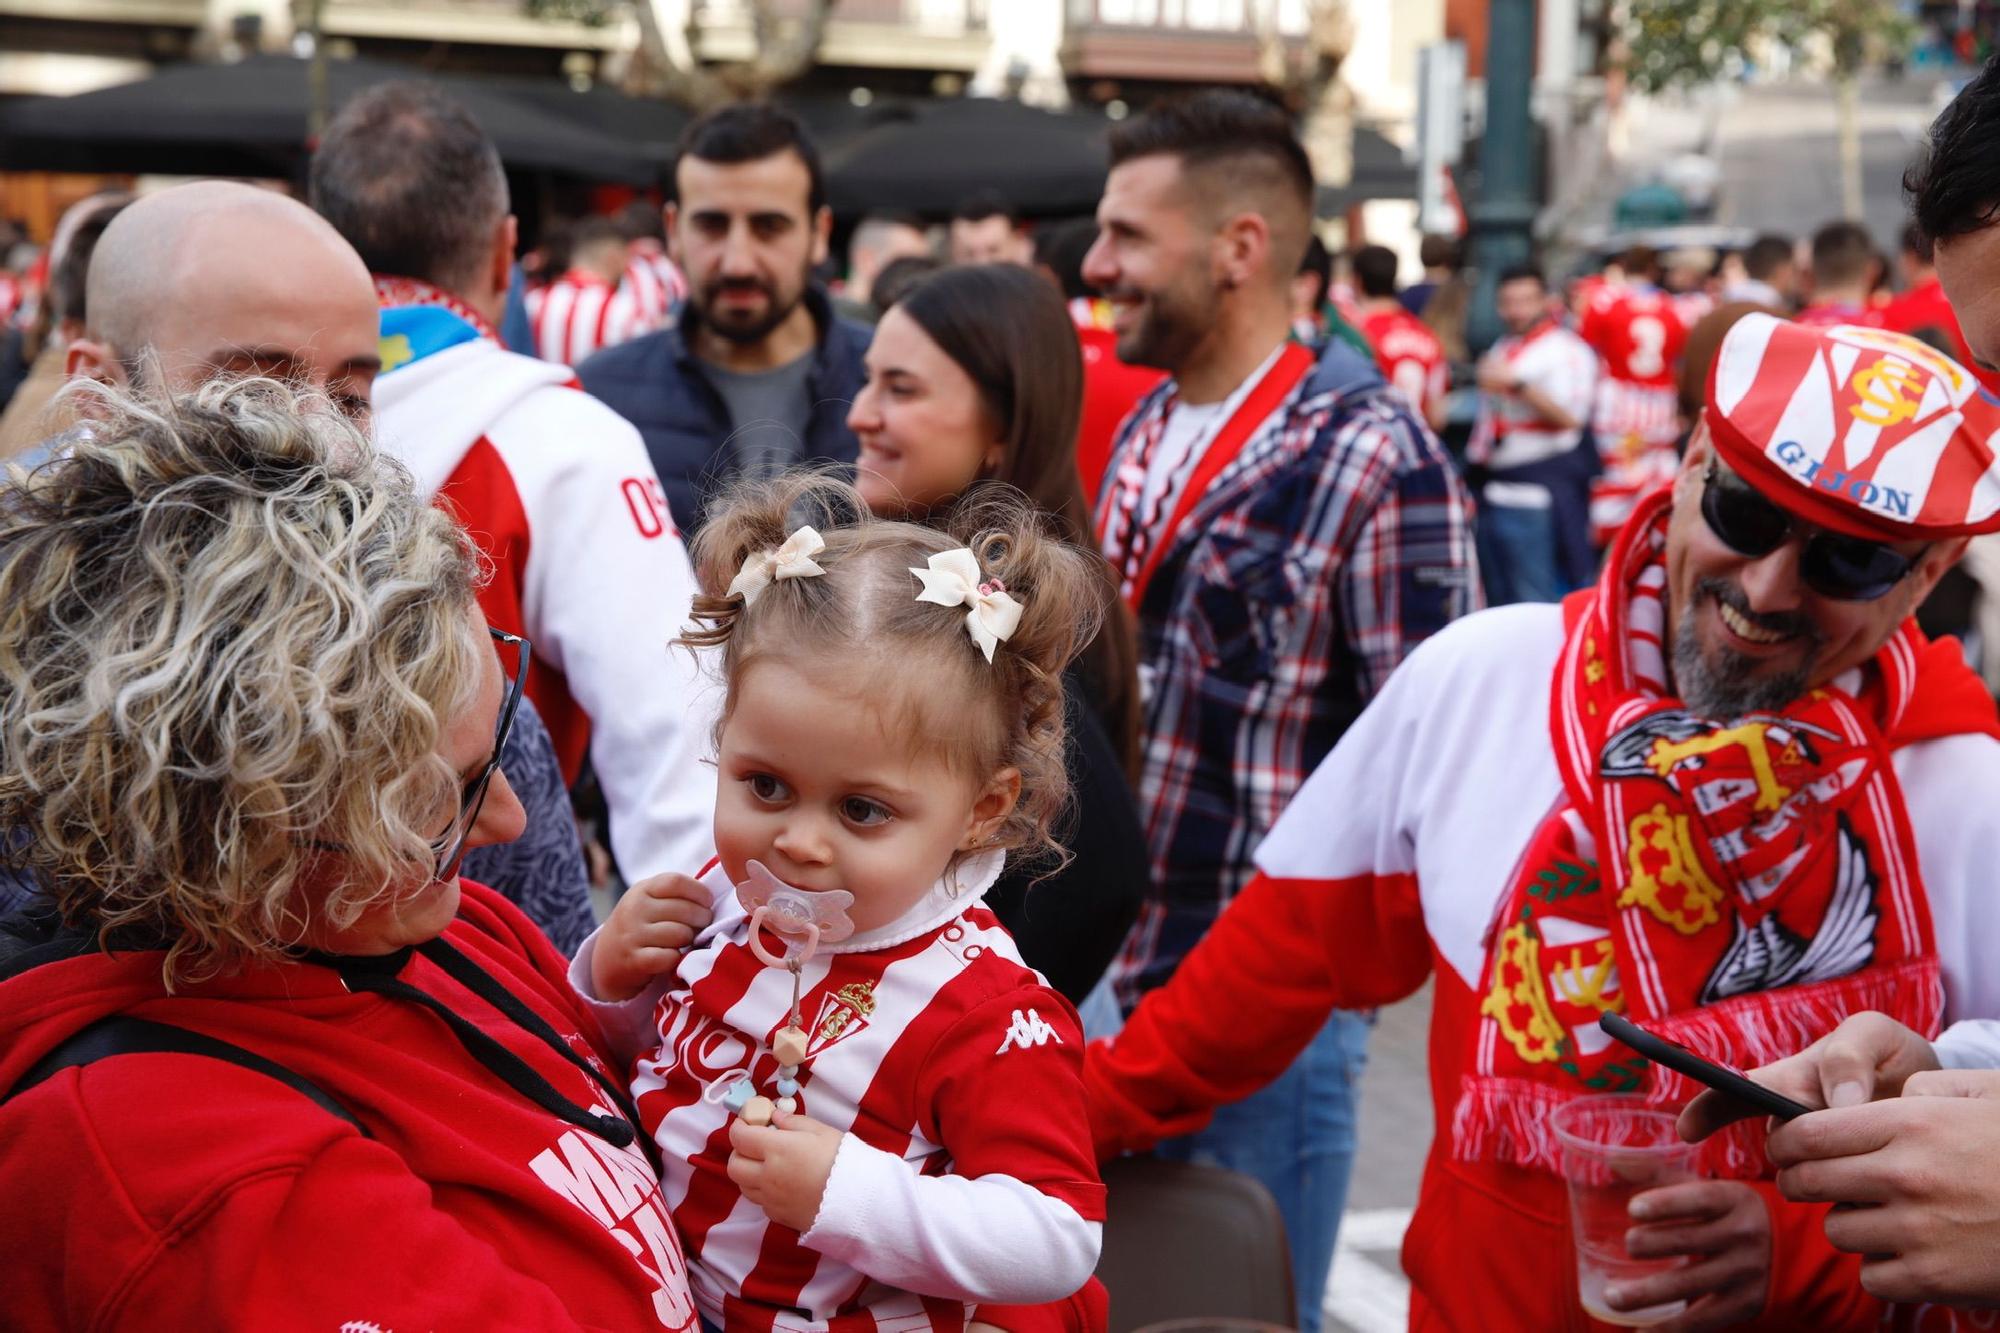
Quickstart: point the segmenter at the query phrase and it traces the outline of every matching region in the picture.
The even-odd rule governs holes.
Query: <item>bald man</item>
[[[94,256],[87,287],[85,333],[68,348],[67,374],[178,391],[216,373],[259,373],[290,378],[324,391],[353,418],[368,416],[374,379],[380,369],[377,304],[370,275],[358,256],[330,225],[304,206],[279,194],[230,182],[206,181],[171,188],[136,201],[107,227]]]
[[[217,374],[264,374],[321,389],[355,421],[369,421],[375,380],[380,370],[378,301],[371,275],[359,256],[330,224],[302,204],[268,191],[230,182],[206,181],[171,188],[131,203],[111,222],[98,242],[87,278],[84,333],[67,348],[67,374],[146,391],[178,392]],[[515,843],[469,853],[463,873],[514,898],[564,952],[573,951],[593,925],[582,853],[555,749],[541,718],[525,698],[502,756],[502,770],[528,810],[528,830]]]
[[[1289,286],[1307,247],[1314,189],[1308,160],[1283,112],[1247,93],[1212,91],[1162,104],[1111,131],[1111,166],[1083,276],[1110,301],[1120,360],[1167,370],[1172,378],[1138,402],[1115,442],[1098,515],[1100,536],[1141,629],[1141,672],[1148,685],[1140,793],[1154,871],[1148,899],[1110,978],[1125,1007],[1165,980],[1257,870],[1251,856],[1288,802],[1409,649],[1474,604],[1470,503],[1444,451],[1368,359],[1335,341],[1319,358],[1290,340]],[[1335,1013],[1285,1078],[1218,1114],[1209,1128],[1173,1148],[1260,1177],[1278,1199],[1292,1249],[1301,1330],[1315,1330],[1354,1149],[1354,1099],[1368,1028],[1361,1015]]]

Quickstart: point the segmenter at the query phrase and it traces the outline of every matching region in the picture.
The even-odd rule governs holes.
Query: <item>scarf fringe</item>
[[[1755,1068],[1795,1054],[1832,1031],[1849,1016],[1871,1010],[1893,1013],[1929,1038],[1941,1031],[1943,1007],[1942,971],[1935,957],[1921,957],[1812,985],[1752,994],[1645,1022],[1652,1031],[1699,1054],[1728,1053],[1729,1062]],[[1560,1085],[1516,1078],[1470,1074],[1464,1076],[1451,1121],[1451,1152],[1456,1162],[1496,1161],[1560,1174],[1560,1146],[1549,1120],[1556,1108],[1583,1095]],[[1701,1160],[1707,1176],[1759,1180],[1771,1176],[1763,1121],[1752,1118],[1709,1139]],[[1702,1087],[1681,1075],[1654,1065],[1647,1086],[1637,1094],[1654,1107],[1677,1113]]]

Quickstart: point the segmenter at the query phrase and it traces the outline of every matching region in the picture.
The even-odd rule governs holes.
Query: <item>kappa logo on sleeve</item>
[[[1063,1044],[1062,1039],[1053,1027],[1040,1018],[1036,1010],[1031,1008],[1024,1012],[1018,1009],[1013,1011],[1011,1024],[995,1056],[1004,1054],[1011,1049],[1023,1049],[1040,1046],[1052,1040],[1057,1044]]]

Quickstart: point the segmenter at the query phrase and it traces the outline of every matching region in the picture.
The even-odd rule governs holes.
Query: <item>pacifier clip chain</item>
[[[792,996],[788,1024],[773,1034],[771,1048],[779,1066],[775,1100],[756,1093],[752,1077],[743,1072],[724,1084],[711,1085],[710,1096],[752,1126],[770,1125],[776,1113],[798,1110],[799,1075],[807,1053],[808,1039],[802,1016],[802,970],[823,942],[837,942],[852,933],[853,926],[845,911],[853,896],[841,890],[814,892],[796,889],[777,880],[759,862],[748,862],[749,879],[738,887],[738,898],[750,912],[748,946],[756,957],[767,966],[784,968],[791,973]],[[783,956],[770,953],[759,936],[767,928],[787,945]]]

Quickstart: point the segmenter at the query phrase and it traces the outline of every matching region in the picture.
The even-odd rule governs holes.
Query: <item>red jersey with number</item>
[[[1578,332],[1601,357],[1604,377],[1625,383],[1672,390],[1687,330],[1671,298],[1655,288],[1625,288],[1613,300],[1588,306]]]
[[[572,781],[587,751],[610,806],[612,849],[627,878],[697,870],[713,852],[714,773],[701,760],[710,726],[706,690],[689,656],[668,647],[685,626],[695,588],[693,571],[643,444],[632,426],[578,387],[569,369],[515,354],[482,337],[421,358],[381,376],[375,389],[376,431],[384,447],[413,471],[421,488],[462,521],[491,567],[479,600],[491,626],[526,635],[534,645],[528,686]]]
[[[1447,361],[1442,343],[1425,324],[1399,307],[1365,314],[1359,326],[1373,348],[1384,377],[1405,397],[1422,421],[1431,422],[1441,410],[1447,387]]]
[[[1593,545],[1606,545],[1643,494],[1670,481],[1678,466],[1679,407],[1676,381],[1678,365],[1686,340],[1686,326],[1673,297],[1654,287],[1627,287],[1617,298],[1587,310],[1580,332],[1598,354],[1603,367],[1592,409],[1592,430],[1599,454],[1600,474],[1592,483],[1590,508]]]

